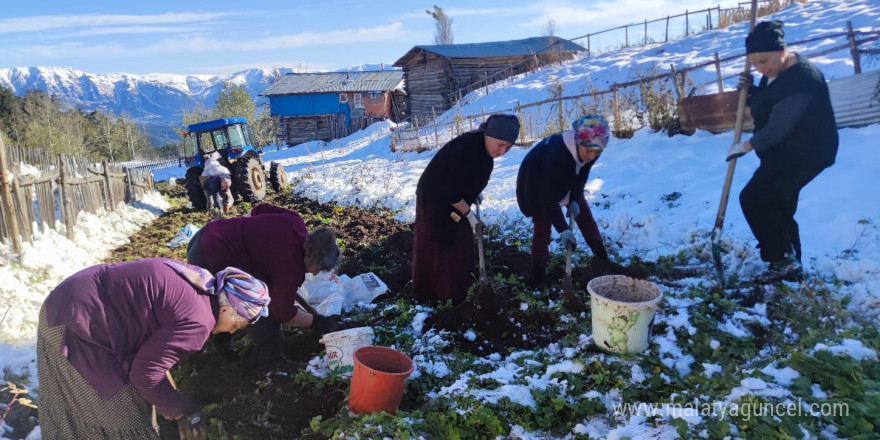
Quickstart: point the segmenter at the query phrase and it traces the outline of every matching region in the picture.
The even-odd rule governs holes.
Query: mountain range
[[[118,73],[94,74],[67,67],[18,67],[0,69],[0,87],[8,88],[18,97],[32,90],[41,90],[54,97],[67,106],[85,111],[98,110],[102,112],[122,115],[141,123],[154,145],[178,141],[174,129],[181,126],[182,116],[185,111],[192,111],[199,103],[205,108],[212,108],[224,82],[230,82],[244,87],[258,105],[266,102],[264,98],[258,96],[276,77],[295,71],[291,68],[249,69],[222,76],[170,74],[139,74]]]

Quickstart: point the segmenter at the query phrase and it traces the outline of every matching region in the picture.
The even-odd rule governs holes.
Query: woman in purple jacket
[[[340,254],[335,236],[329,229],[323,227],[309,233],[303,219],[293,211],[263,202],[253,207],[249,216],[219,219],[209,222],[195,234],[188,245],[187,262],[213,272],[228,266],[241,268],[267,284],[273,300],[267,318],[246,330],[253,342],[258,363],[270,364],[283,359],[284,340],[281,326],[313,328],[322,334],[335,331],[338,325],[332,318],[311,314],[297,307],[297,289],[303,284],[307,270],[313,274],[336,268]],[[234,358],[239,355],[233,350],[230,335],[225,334],[214,337],[214,343],[221,354],[228,358]]]
[[[551,225],[558,231],[562,246],[567,243],[576,244],[576,239],[562,211],[563,206],[572,214],[595,258],[607,262],[609,258],[596,222],[585,199],[584,190],[591,169],[607,145],[609,138],[608,124],[601,115],[588,115],[573,122],[572,129],[546,138],[533,147],[523,160],[518,173],[516,193],[519,207],[526,217],[533,217],[533,236],[531,246],[532,280],[543,280],[548,262]]]
[[[511,115],[500,114],[491,116],[476,130],[465,133],[453,139],[442,147],[431,160],[421,176],[417,184],[412,277],[414,299],[421,301],[434,300],[462,302],[473,279],[470,275],[474,268],[473,245],[473,231],[478,220],[470,207],[487,184],[496,158],[508,152],[518,136],[520,128],[518,117]]]
[[[114,264],[102,264],[85,269],[64,280],[47,297],[40,312],[37,347],[40,407],[40,423],[44,439],[159,439],[157,428],[153,423],[152,406],[168,419],[177,419],[181,439],[205,439],[205,433],[198,411],[185,396],[174,389],[166,374],[183,354],[199,351],[211,333],[234,332],[268,315],[269,298],[265,284],[238,269],[228,268],[213,276],[205,270],[169,259],[154,258]]]

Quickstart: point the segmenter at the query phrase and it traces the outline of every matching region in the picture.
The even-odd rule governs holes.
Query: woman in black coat
[[[584,190],[591,169],[608,143],[609,133],[607,122],[600,115],[588,115],[573,122],[573,129],[547,137],[532,148],[522,162],[518,173],[516,193],[518,204],[525,217],[533,217],[533,235],[531,247],[532,277],[535,281],[543,279],[549,257],[551,225],[558,231],[563,246],[569,242],[575,244],[576,240],[562,211],[562,206],[572,213],[588,245],[598,260],[610,261],[596,222],[585,199]]]
[[[516,116],[503,114],[491,115],[477,130],[462,134],[444,145],[431,160],[421,176],[417,185],[412,275],[413,279],[413,297],[419,301],[438,300],[459,303],[466,297],[468,289],[473,282],[472,272],[474,267],[473,230],[478,221],[470,207],[476,200],[487,184],[494,165],[493,160],[509,151],[519,134],[519,122]]]
[[[749,89],[749,103],[755,126],[752,137],[748,140],[731,146],[727,161],[754,150],[760,159],[760,165],[740,194],[741,209],[758,243],[761,259],[770,265],[763,278],[794,280],[802,279],[801,248],[798,225],[794,218],[801,189],[835,161],[839,140],[828,88],[823,74],[805,58],[786,49],[781,21],[760,22],[746,38],[746,50],[748,59],[763,76],[757,87],[752,86],[752,76],[744,72],[739,87]]]

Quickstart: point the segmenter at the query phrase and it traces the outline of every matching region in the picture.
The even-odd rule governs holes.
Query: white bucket
[[[326,334],[318,341],[325,345],[325,357],[332,375],[339,375],[352,372],[354,364],[353,355],[358,348],[372,345],[373,333],[371,327],[359,327]]]
[[[662,293],[657,285],[648,281],[635,279],[620,275],[610,275],[595,278],[589,282],[587,288],[591,297],[592,331],[595,344],[604,351],[616,353],[639,353],[647,349],[655,312],[662,297]]]

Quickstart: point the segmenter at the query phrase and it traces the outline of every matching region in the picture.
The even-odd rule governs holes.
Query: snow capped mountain
[[[276,77],[294,71],[290,68],[268,69],[250,69],[223,76],[164,74],[154,73],[142,75],[122,73],[94,74],[63,67],[19,67],[0,70],[0,86],[10,89],[16,96],[23,96],[28,90],[42,90],[72,108],[79,108],[85,111],[97,110],[118,115],[124,115],[143,124],[156,145],[177,141],[173,128],[180,126],[183,113],[192,110],[199,104],[206,108],[212,107],[224,82],[230,82],[244,87],[258,105],[265,101],[259,95]]]

